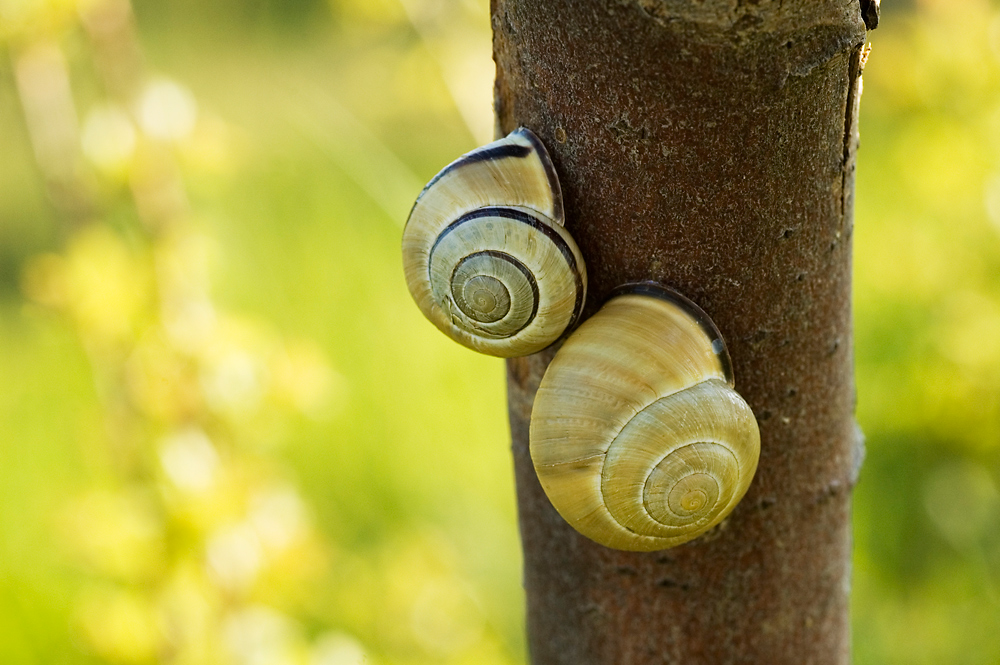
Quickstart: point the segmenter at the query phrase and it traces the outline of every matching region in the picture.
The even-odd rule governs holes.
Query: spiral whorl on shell
[[[720,333],[705,313],[681,295],[652,284],[625,286],[599,312],[580,326],[559,350],[540,383],[531,416],[530,451],[538,477],[551,502],[568,523],[584,535],[610,548],[638,551],[664,550],[692,539],[719,523],[743,497],[755,473],[759,454],[759,430],[751,409],[735,390],[729,357]]]
[[[521,128],[500,140],[466,154],[442,170],[422,191],[412,210],[403,235],[404,272],[410,292],[420,309],[438,328],[463,345],[487,354],[509,358],[534,353],[554,342],[577,318],[585,300],[586,278],[583,260],[575,243],[563,227],[562,197],[555,171],[544,147],[531,131]]]

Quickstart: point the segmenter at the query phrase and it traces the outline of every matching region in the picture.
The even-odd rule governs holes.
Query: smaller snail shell
[[[740,501],[755,474],[759,455],[759,430],[751,409],[735,390],[729,356],[718,330],[702,310],[682,296],[658,286],[646,284],[624,287],[571,335],[557,353],[542,379],[535,399],[530,426],[530,450],[537,475],[552,504],[571,526],[594,541],[615,549],[645,551],[665,549],[697,537],[721,521]]]
[[[575,242],[563,227],[562,196],[553,166],[543,144],[527,129],[521,128],[500,140],[466,154],[442,170],[423,190],[413,208],[404,231],[402,247],[405,277],[412,296],[428,320],[459,343],[488,355],[511,357],[531,354],[548,346],[576,321],[585,300],[586,274],[583,260]]]

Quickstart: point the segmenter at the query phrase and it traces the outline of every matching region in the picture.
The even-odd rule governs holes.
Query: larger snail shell
[[[728,353],[717,329],[704,312],[678,294],[650,285],[627,287],[573,333],[558,352],[543,377],[534,403],[530,427],[530,451],[538,477],[551,502],[570,525],[591,539],[614,549],[645,551],[665,549],[697,537],[721,521],[743,497],[756,470],[759,453],[759,431],[751,409],[735,390]]]
[[[578,318],[585,299],[586,273],[578,247],[563,227],[562,197],[555,171],[544,147],[531,131],[521,128],[500,140],[473,151],[447,166],[423,189],[412,210],[402,237],[404,273],[412,296],[425,315],[442,331],[467,347],[491,355],[506,357],[526,355],[541,350],[559,338]]]

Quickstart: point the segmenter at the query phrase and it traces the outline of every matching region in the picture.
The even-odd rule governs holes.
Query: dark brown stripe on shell
[[[532,310],[527,320],[518,329],[503,335],[496,335],[497,340],[512,337],[526,328],[536,318],[539,302],[539,293],[537,283],[534,277],[525,265],[515,257],[502,251],[496,250],[484,250],[463,257],[456,265],[452,273],[450,283],[454,282],[455,274],[464,262],[474,257],[484,255],[504,261],[512,265],[524,275],[532,290]],[[476,328],[492,336],[495,335],[487,330],[478,327]],[[470,320],[482,323],[467,314]]]
[[[532,147],[514,144],[505,144],[499,146],[479,148],[461,157],[448,165],[433,178],[422,190],[417,200],[431,187],[443,177],[461,166],[473,163],[498,160],[506,158],[526,158],[532,153]]]
[[[443,238],[463,224],[484,217],[498,217],[515,221],[529,225],[549,239],[560,251],[568,265],[574,277],[575,283],[575,301],[573,314],[566,329],[571,330],[582,313],[584,302],[584,290],[580,267],[577,263],[576,257],[561,235],[548,224],[532,216],[521,210],[495,206],[488,206],[467,213],[452,223],[439,234],[429,252],[428,269],[428,275],[430,279],[430,267],[433,260],[434,251]]]
[[[521,127],[511,133],[526,137],[538,153],[549,183],[553,200],[553,216],[555,221],[561,225],[564,225],[564,213],[561,187],[550,155],[541,140],[528,128]]]
[[[554,221],[562,226],[564,212],[560,185],[551,159],[544,145],[536,135],[527,128],[522,127],[509,134],[508,138],[516,134],[528,140],[531,146],[526,146],[512,143],[491,147],[479,148],[461,157],[445,167],[424,186],[413,204],[407,219],[407,223],[424,194],[444,176],[463,165],[486,161],[495,161],[507,158],[525,158],[530,156],[533,150],[538,153],[552,193]]]

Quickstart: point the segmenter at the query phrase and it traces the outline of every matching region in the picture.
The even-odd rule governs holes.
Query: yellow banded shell
[[[610,548],[638,551],[660,550],[691,540],[719,523],[743,497],[754,475],[759,457],[759,430],[751,409],[735,390],[730,360],[720,333],[706,314],[684,297],[654,284],[626,285],[568,338],[548,367],[537,392],[530,423],[530,451],[541,485],[558,512],[580,533]]]
[[[561,191],[549,155],[536,136],[523,127],[500,140],[466,154],[442,170],[424,189],[414,205],[404,231],[402,247],[404,271],[409,290],[425,316],[446,334],[463,345],[486,354],[505,357],[528,355],[544,348],[560,337],[577,319],[585,301],[586,275],[583,259],[575,242],[564,228]]]

